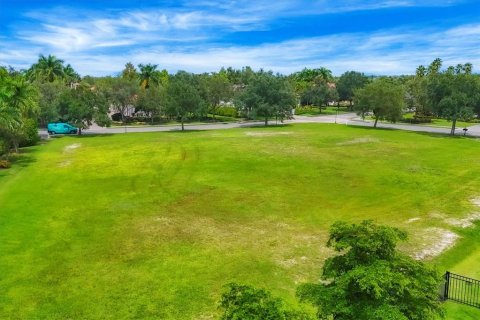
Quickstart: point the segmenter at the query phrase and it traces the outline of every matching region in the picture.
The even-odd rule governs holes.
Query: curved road
[[[366,126],[373,127],[373,121],[359,119],[355,113],[340,114],[336,117],[333,115],[317,116],[313,117],[309,116],[295,116],[295,119],[283,121],[286,123],[335,123],[343,125]],[[84,134],[113,134],[135,132],[179,131],[181,129],[180,125],[143,126],[128,126],[122,127],[104,128],[93,125],[91,128],[82,132]],[[243,122],[227,122],[204,124],[185,124],[185,130],[212,130],[238,128],[245,127],[260,126],[264,125],[263,121],[247,121]],[[422,132],[448,134],[450,133],[450,128],[435,127],[422,125],[382,123],[378,122],[377,127]],[[471,136],[480,137],[480,125],[475,125],[468,128],[467,136]],[[39,132],[42,137],[48,137],[46,130],[40,130]],[[463,135],[463,128],[457,128],[456,135]],[[273,120],[269,123],[275,123]]]

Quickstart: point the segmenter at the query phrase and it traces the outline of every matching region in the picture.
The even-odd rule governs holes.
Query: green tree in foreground
[[[307,314],[299,311],[294,311],[287,308],[284,302],[280,299],[272,296],[268,291],[261,289],[257,289],[250,286],[231,283],[225,286],[227,290],[222,294],[220,306],[224,311],[220,319],[223,320],[306,320],[311,319]]]
[[[376,127],[379,119],[384,119],[392,122],[396,122],[402,118],[405,103],[404,100],[405,95],[403,87],[401,85],[394,83],[388,78],[380,78],[368,84],[363,88],[355,91],[354,103],[355,102],[354,110],[356,110],[363,118],[366,112],[372,111],[375,118],[374,127]]]
[[[360,224],[348,224],[344,222],[337,222],[332,225],[327,246],[334,249],[338,254],[326,260],[323,270],[322,284],[304,284],[299,287],[297,294],[301,300],[309,302],[318,308],[318,319],[352,320],[356,319],[375,320],[391,319],[406,320],[424,320],[435,319],[444,315],[438,295],[440,278],[435,271],[424,264],[401,253],[396,249],[397,242],[406,239],[406,233],[396,228],[376,225],[371,221],[364,221]]]

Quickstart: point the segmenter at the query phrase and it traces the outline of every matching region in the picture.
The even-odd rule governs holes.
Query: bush
[[[7,160],[0,160],[0,169],[3,169],[10,168],[10,162]]]
[[[19,144],[20,147],[32,146],[39,142],[40,141],[40,137],[38,134],[38,125],[36,121],[32,119],[28,119],[24,122],[23,129],[23,137]]]
[[[111,119],[114,121],[122,121],[122,117],[121,113],[115,113],[111,115]]]
[[[295,113],[296,115],[309,114],[316,114],[319,112],[319,108],[315,106],[308,105],[306,106],[297,106],[295,109]]]
[[[263,289],[259,289],[246,285],[240,285],[235,283],[231,283],[225,286],[227,290],[222,295],[220,302],[220,308],[225,310],[219,319],[223,320],[307,320],[312,318],[305,313],[295,310],[290,310],[280,298],[273,297],[269,292]]]
[[[218,107],[215,111],[215,114],[220,116],[233,117],[238,117],[238,113],[236,108],[232,107],[224,106],[220,106],[222,107]]]

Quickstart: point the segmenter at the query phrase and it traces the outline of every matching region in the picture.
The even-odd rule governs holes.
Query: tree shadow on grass
[[[262,129],[267,129],[286,128],[294,126],[292,125],[294,124],[287,123],[269,124],[266,126],[265,127],[264,123],[260,123],[256,124],[248,124],[238,126],[241,128]]]
[[[408,133],[431,137],[434,138],[458,138],[456,139],[469,138],[478,139],[479,137],[468,135],[464,136],[463,133],[461,134],[450,135],[449,133],[439,132],[430,132],[420,131],[408,130],[397,128],[390,128],[380,127],[374,128],[374,127],[351,124],[349,124],[348,127],[353,127],[357,129],[361,129],[371,131],[392,131],[390,132],[397,131],[406,132]]]

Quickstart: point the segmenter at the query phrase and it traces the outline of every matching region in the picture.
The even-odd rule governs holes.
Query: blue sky
[[[195,0],[162,1],[142,0],[63,1],[49,0],[34,1],[0,0],[0,65],[10,65],[16,68],[27,68],[38,59],[39,54],[52,54],[70,64],[82,75],[112,75],[121,71],[126,62],[155,64],[172,72],[183,70],[194,72],[207,72],[216,71],[223,66],[263,68],[287,74],[307,67],[311,68],[324,67],[331,69],[336,76],[350,69],[372,74],[412,74],[419,64],[428,64],[437,57],[441,57],[445,65],[472,62],[477,73],[480,67],[480,0],[288,0],[225,1]]]

